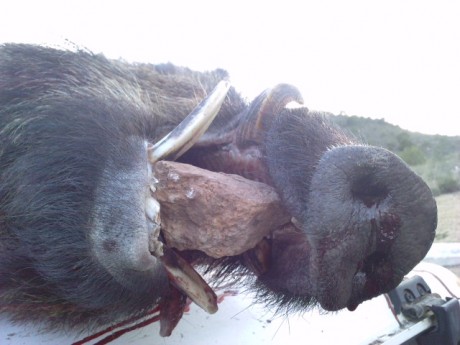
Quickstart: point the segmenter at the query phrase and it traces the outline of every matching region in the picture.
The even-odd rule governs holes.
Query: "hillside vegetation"
[[[441,242],[460,242],[460,192],[445,194],[436,197],[436,199],[438,210],[438,225],[436,233],[436,241]]]
[[[352,134],[363,142],[372,145],[386,148],[400,156],[415,171],[425,180],[432,190],[435,195],[450,193],[460,191],[460,136],[427,135],[408,131],[386,122],[382,119],[378,120],[353,116],[347,116],[326,114],[332,121]]]

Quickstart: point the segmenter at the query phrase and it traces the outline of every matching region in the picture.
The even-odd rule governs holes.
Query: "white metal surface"
[[[219,311],[213,315],[208,315],[193,304],[169,338],[161,338],[158,334],[160,326],[156,323],[128,333],[110,343],[110,345],[133,344],[133,345],[172,344],[219,344],[223,345],[242,344],[310,344],[323,345],[340,342],[340,344],[366,345],[377,339],[391,339],[400,329],[390,310],[384,297],[380,296],[359,306],[355,312],[343,311],[336,313],[323,314],[317,310],[307,312],[302,315],[276,316],[259,305],[254,305],[251,296],[243,294],[228,296],[219,305]],[[38,344],[55,345],[70,344],[85,337],[86,335],[54,333],[46,333],[38,327],[13,325],[3,318],[0,322],[0,345],[27,345]],[[460,288],[457,277],[449,271],[437,265],[422,263],[415,268],[411,275],[420,274],[432,289],[443,297],[450,296],[444,285],[453,293],[460,297]],[[85,345],[94,344],[111,333],[108,333]]]

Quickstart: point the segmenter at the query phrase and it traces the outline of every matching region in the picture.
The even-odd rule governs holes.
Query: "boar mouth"
[[[149,162],[154,166],[159,160],[175,160],[187,152],[187,157],[181,160],[185,162],[192,160],[193,165],[202,167],[209,170],[237,174],[246,178],[267,183],[270,181],[267,169],[262,161],[261,142],[263,138],[260,134],[267,125],[259,120],[264,120],[264,109],[274,110],[293,100],[302,100],[291,97],[294,89],[294,94],[298,94],[295,89],[290,86],[284,86],[275,90],[274,95],[269,97],[265,94],[261,95],[248,110],[248,114],[260,114],[256,116],[241,116],[251,120],[224,133],[201,137],[213,120],[224,100],[229,89],[229,82],[220,82],[210,95],[204,99],[190,115],[170,133],[154,145],[148,148]],[[156,230],[151,232],[149,248],[151,253],[162,263],[169,277],[171,284],[188,296],[196,303],[209,313],[213,313],[217,310],[216,297],[210,288],[194,269],[173,250],[168,248],[159,238]],[[268,260],[268,248],[264,241],[247,252],[245,256],[246,265],[253,268],[256,274],[261,274],[266,268]],[[146,211],[147,218],[157,225],[161,223],[160,216],[160,205],[150,195],[146,201],[146,205],[151,205],[150,211]],[[189,150],[193,145],[197,150]],[[272,103],[276,99],[279,104]],[[201,153],[203,147],[206,152]],[[155,185],[150,188],[155,190]]]
[[[162,264],[169,278],[173,290],[177,289],[189,297],[198,305],[209,313],[215,313],[217,309],[217,297],[209,286],[187,261],[183,259],[174,251],[165,246],[159,238],[159,231],[161,226],[160,211],[160,204],[148,193],[146,200],[146,219],[150,220],[149,250]],[[164,159],[175,160],[190,148],[202,135],[210,125],[218,113],[225,99],[230,87],[229,81],[221,81],[209,95],[173,130],[162,139],[147,149],[149,163],[153,165],[157,162]],[[171,318],[169,314],[168,319],[162,317],[162,323],[168,324],[162,327],[162,333],[168,334],[175,325],[171,325]],[[153,175],[153,183],[148,187],[151,191],[155,189],[155,179]],[[181,293],[174,293],[175,299],[182,299]],[[173,312],[179,315],[179,320],[182,313],[181,308]],[[161,309],[172,312],[168,305]],[[171,304],[182,304],[175,301]],[[177,319],[176,314],[172,319]]]
[[[262,182],[276,188],[292,221],[277,226],[256,245],[239,256],[240,262],[258,277],[258,286],[266,290],[262,294],[264,299],[274,295],[275,302],[301,308],[317,302],[326,310],[337,310],[346,307],[353,311],[359,303],[395,288],[407,272],[424,257],[432,243],[436,226],[436,205],[430,190],[398,157],[386,150],[349,143],[336,147],[324,146],[314,159],[314,166],[305,167],[305,163],[299,162],[300,167],[311,172],[300,181],[293,180],[294,196],[286,194],[286,183],[276,176],[276,171],[284,170],[288,177],[290,167],[282,161],[287,149],[299,147],[308,153],[309,148],[289,142],[290,136],[286,135],[288,142],[275,147],[266,135],[282,113],[286,114],[286,107],[289,102],[303,103],[300,93],[290,85],[279,85],[258,97],[239,118],[239,122],[217,132],[207,133],[193,141],[186,140],[189,150],[182,150],[179,161],[213,171],[236,174],[248,179]],[[210,288],[185,260],[179,264],[163,260],[161,250],[152,248],[152,253],[163,262],[172,284],[209,312],[217,310]],[[150,154],[152,164],[165,156]],[[179,155],[169,152],[165,157],[176,159]],[[180,283],[184,275],[189,283]],[[304,115],[309,111],[305,108],[299,111]],[[271,156],[279,158],[271,161]]]

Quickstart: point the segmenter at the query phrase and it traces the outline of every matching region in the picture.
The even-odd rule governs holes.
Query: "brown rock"
[[[167,244],[180,250],[189,249],[197,249],[215,258],[240,254],[253,247],[274,230],[290,221],[290,217],[281,205],[279,197],[273,188],[265,184],[249,180],[240,176],[213,172],[182,163],[163,161],[155,163],[154,170],[155,176],[159,181],[155,195],[161,206],[161,218],[162,230]]]

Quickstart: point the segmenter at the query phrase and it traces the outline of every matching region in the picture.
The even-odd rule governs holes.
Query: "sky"
[[[309,109],[383,119],[402,128],[427,134],[460,135],[460,106],[460,2],[452,0],[427,1],[423,0],[349,1],[338,0],[218,1],[185,0],[145,1],[97,1],[5,0],[1,7],[0,18],[0,42],[20,42],[64,46],[69,42],[112,58],[155,63],[169,62],[199,70],[226,69],[230,74],[233,85],[248,99],[252,99],[265,89],[280,83],[291,83],[299,88]]]

